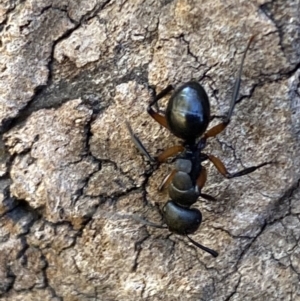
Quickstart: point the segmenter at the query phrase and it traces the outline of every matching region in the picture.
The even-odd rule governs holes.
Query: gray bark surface
[[[300,0],[255,1],[217,0],[125,1],[3,0],[0,5],[0,299],[5,301],[18,300],[26,301],[161,300],[245,301],[250,300],[300,300],[300,184]],[[205,163],[209,178],[202,192],[215,196],[217,203],[201,199],[194,205],[203,213],[203,222],[193,239],[219,252],[219,257],[214,258],[198,249],[185,238],[171,233],[167,230],[148,227],[136,221],[134,215],[156,223],[162,223],[160,210],[168,199],[167,192],[158,193],[157,187],[172,168],[172,164],[164,164],[155,169],[135,148],[124,124],[127,119],[152,156],[158,155],[163,149],[178,144],[179,140],[153,120],[145,111],[153,95],[172,83],[175,87],[192,79],[199,81],[207,91],[213,114],[227,114],[236,73],[248,40],[253,34],[257,35],[248,53],[244,66],[240,95],[230,124],[223,133],[210,140],[205,151],[219,157],[231,172],[268,161],[275,162],[246,176],[229,180],[222,177],[212,164]],[[167,96],[159,106],[164,109],[168,100]]]

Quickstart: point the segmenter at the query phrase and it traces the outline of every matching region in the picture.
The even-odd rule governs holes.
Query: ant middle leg
[[[176,145],[174,146],[173,146],[164,150],[156,159],[158,163],[163,163],[167,161],[167,159],[176,155],[179,153],[184,151],[184,146],[180,145]]]
[[[158,189],[159,192],[163,191],[172,181],[173,179],[176,174],[177,170],[175,168],[173,171],[166,176],[160,185]]]
[[[233,178],[243,176],[249,174],[262,167],[266,165],[272,164],[274,162],[271,162],[271,161],[260,164],[256,166],[252,166],[244,169],[238,172],[233,173],[229,173],[223,163],[220,159],[212,155],[207,155],[207,158],[212,162],[219,172],[221,174],[225,177],[229,179],[229,178]]]
[[[232,97],[229,110],[226,117],[224,118],[223,122],[217,125],[210,129],[205,133],[203,138],[206,139],[212,137],[214,137],[223,131],[227,126],[230,122],[233,112],[239,93],[241,80],[241,76],[245,59],[248,50],[251,44],[254,39],[255,35],[253,35],[249,40],[243,55],[241,62],[239,71],[234,85]]]
[[[142,142],[140,140],[133,131],[128,121],[126,121],[125,124],[133,142],[139,151],[151,162],[160,163],[164,163],[169,158],[176,155],[184,150],[184,147],[181,145],[177,145],[169,148],[163,151],[160,155],[156,157],[152,157],[146,149]]]
[[[148,106],[147,109],[147,111],[151,117],[161,125],[168,129],[169,129],[165,116],[164,116],[153,110],[152,106],[158,102],[158,101],[164,97],[170,92],[173,90],[173,86],[171,85],[168,86],[158,94]]]
[[[126,126],[133,142],[138,150],[151,162],[156,162],[156,161],[149,153],[146,149],[145,147],[140,140],[134,133],[128,121],[126,121]]]

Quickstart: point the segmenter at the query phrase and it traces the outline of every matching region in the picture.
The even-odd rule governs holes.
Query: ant
[[[195,203],[199,197],[209,200],[215,200],[215,198],[207,194],[202,193],[201,191],[205,184],[207,176],[205,167],[201,163],[207,160],[213,163],[219,172],[228,179],[242,176],[251,173],[260,168],[273,162],[267,162],[247,168],[235,173],[229,173],[220,159],[212,155],[203,153],[208,138],[214,137],[219,134],[227,127],[230,122],[240,89],[241,77],[243,67],[246,54],[255,36],[252,36],[249,40],[243,55],[237,77],[235,81],[230,107],[227,116],[210,116],[210,105],[208,97],[204,89],[198,82],[192,81],[185,83],[174,92],[167,105],[165,115],[162,115],[152,108],[159,100],[167,95],[174,88],[170,85],[159,93],[148,106],[147,111],[151,117],[161,125],[168,129],[176,136],[183,139],[183,143],[169,148],[164,151],[158,156],[154,158],[150,155],[140,140],[133,132],[129,123],[126,124],[132,140],[141,153],[145,156],[152,162],[159,164],[166,162],[168,158],[176,156],[175,168],[163,181],[159,188],[161,190],[168,186],[168,191],[170,199],[164,206],[162,210],[164,221],[167,227],[137,218],[136,219],[147,225],[159,228],[168,228],[170,231],[180,235],[185,235],[194,245],[215,257],[219,256],[217,252],[200,244],[187,235],[194,233],[199,227],[202,221],[202,213],[197,209],[189,207]],[[207,130],[208,124],[216,117],[223,118],[222,122]]]

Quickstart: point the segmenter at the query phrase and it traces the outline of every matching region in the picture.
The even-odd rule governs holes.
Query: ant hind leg
[[[256,166],[252,166],[244,169],[240,171],[233,173],[229,173],[223,163],[220,159],[212,155],[207,155],[208,159],[212,162],[219,172],[220,173],[225,177],[229,179],[232,178],[243,176],[249,174],[262,167],[266,165],[268,165],[273,163],[275,163],[271,161],[262,163]]]

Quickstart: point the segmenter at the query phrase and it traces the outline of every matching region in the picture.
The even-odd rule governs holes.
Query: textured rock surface
[[[54,301],[101,300],[300,300],[300,190],[299,186],[300,162],[300,30],[299,1],[188,1],[50,1],[3,1],[0,5],[0,141],[0,300],[49,300]],[[190,244],[185,238],[172,234],[166,230],[147,227],[134,220],[133,215],[161,224],[160,209],[168,197],[166,193],[158,193],[156,189],[173,165],[165,164],[156,170],[136,150],[124,126],[127,119],[152,156],[179,142],[177,138],[154,122],[146,113],[146,108],[154,92],[159,92],[169,84],[178,85],[192,79],[200,81],[208,93],[214,115],[227,113],[236,72],[248,39],[252,34],[257,34],[246,59],[242,79],[241,94],[231,123],[225,131],[210,141],[205,151],[221,158],[230,171],[272,160],[274,164],[265,167],[248,176],[226,180],[210,164],[206,164],[209,176],[204,191],[216,197],[218,202],[200,201],[195,205],[202,211],[204,221],[194,239],[218,251],[220,255],[215,259]],[[161,109],[166,105],[167,98],[161,102]]]

